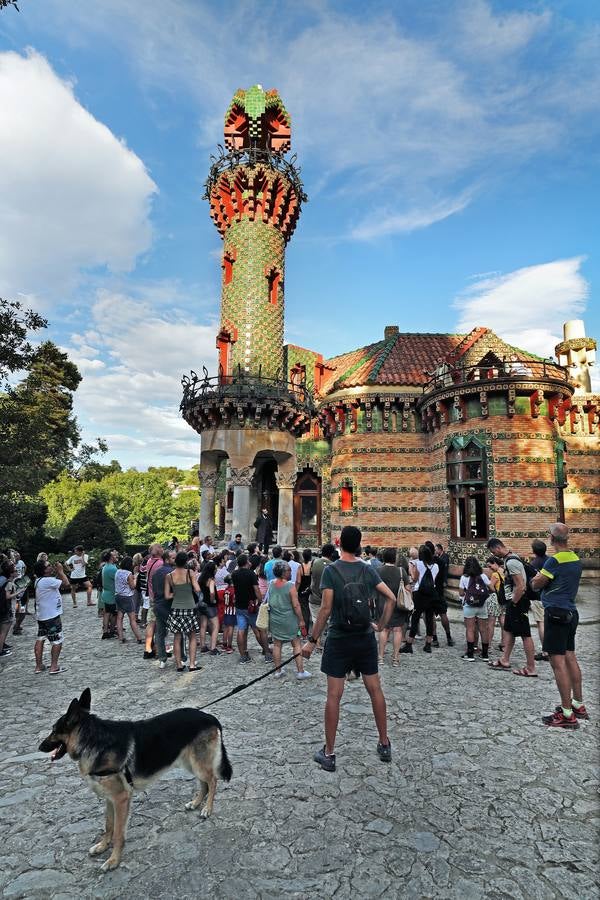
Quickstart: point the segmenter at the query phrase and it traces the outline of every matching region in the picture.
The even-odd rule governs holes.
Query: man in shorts
[[[59,667],[58,662],[63,643],[63,636],[61,616],[63,610],[60,590],[61,586],[69,587],[69,581],[60,563],[52,565],[43,559],[35,563],[34,572],[36,577],[35,586],[36,609],[38,626],[38,635],[34,646],[35,664],[35,675],[44,672],[46,667],[43,663],[44,642],[48,639],[51,649],[51,659],[49,671],[50,676],[59,674],[64,670]]]
[[[568,549],[569,528],[564,523],[554,523],[550,529],[550,540],[555,555],[548,558],[540,572],[532,581],[533,588],[541,591],[541,599],[544,609],[544,637],[543,650],[548,654],[560,696],[560,704],[552,714],[541,718],[546,726],[573,730],[579,727],[579,720],[588,720],[589,716],[583,701],[581,672],[575,653],[575,638],[579,619],[576,603],[576,599],[582,572],[582,565],[578,556]]]
[[[65,563],[68,568],[73,608],[77,608],[77,591],[85,589],[87,594],[87,606],[93,606],[92,595],[92,584],[86,573],[86,568],[88,561],[88,555],[85,553],[82,545],[77,545],[74,552]]]
[[[304,658],[309,659],[331,614],[330,626],[320,668],[327,676],[327,698],[325,708],[325,745],[313,757],[325,771],[334,772],[336,767],[335,741],[339,718],[340,703],[346,681],[346,674],[352,669],[356,675],[362,674],[363,683],[370,697],[379,737],[377,752],[380,760],[391,761],[391,744],[387,732],[386,704],[378,673],[378,651],[374,631],[386,628],[395,607],[396,597],[381,579],[377,569],[357,558],[362,538],[362,532],[355,526],[344,526],[340,536],[341,559],[324,567],[321,585],[321,606],[309,640],[302,650]],[[344,615],[346,585],[364,585],[365,595],[378,591],[386,598],[386,604],[378,626],[370,622],[360,630],[347,630]]]
[[[313,626],[316,623],[322,600],[321,583],[323,572],[326,566],[330,564],[333,560],[335,549],[334,545],[330,543],[325,543],[321,550],[321,556],[314,560],[311,571],[311,580],[309,600],[309,608]],[[325,623],[315,647],[318,652],[321,652],[326,640],[327,632],[327,623]]]
[[[254,634],[263,651],[265,661],[272,661],[272,656],[269,650],[267,634],[256,627],[258,608],[262,602],[262,598],[258,584],[258,577],[250,566],[249,559],[247,553],[240,553],[237,559],[238,566],[231,575],[232,582],[235,593],[238,650],[240,655],[240,663],[248,663],[253,660],[247,650],[247,639],[248,627],[252,628]]]
[[[535,661],[535,652],[528,615],[529,602],[524,596],[526,588],[526,572],[521,560],[497,538],[492,538],[487,543],[487,547],[494,556],[504,561],[506,609],[503,628],[502,644],[504,649],[501,657],[489,665],[496,670],[511,670],[510,657],[517,637],[521,637],[526,658],[526,666],[512,670],[513,674],[525,677],[537,677]]]

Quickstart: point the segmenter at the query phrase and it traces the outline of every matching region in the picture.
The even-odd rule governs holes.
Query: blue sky
[[[68,0],[20,0],[20,14],[8,8],[0,18],[0,295],[24,299],[51,319],[50,336],[70,352],[85,376],[77,396],[77,413],[86,437],[107,436],[111,454],[125,465],[190,464],[198,460],[199,440],[178,417],[181,373],[206,363],[212,368],[220,289],[219,238],[201,196],[211,153],[222,139],[223,114],[236,88],[258,83],[279,89],[292,117],[292,139],[309,199],[286,256],[286,339],[332,355],[381,338],[385,324],[398,324],[403,331],[457,331],[484,324],[527,349],[550,356],[565,319],[584,317],[589,335],[600,336],[598,234],[598,142],[600,94],[600,9],[596,2],[487,2],[480,0],[343,3],[230,2],[113,0],[75,4]]]

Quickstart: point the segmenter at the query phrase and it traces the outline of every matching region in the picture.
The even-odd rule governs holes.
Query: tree
[[[0,344],[0,387],[6,387],[6,379],[9,374],[23,370],[28,369],[36,352],[27,339],[28,332],[37,330],[47,327],[47,321],[37,313],[32,310],[25,308],[19,301],[10,301],[0,298],[0,334],[4,336]]]
[[[93,499],[73,517],[63,532],[60,542],[62,548],[65,552],[74,548],[77,544],[81,544],[88,549],[97,548],[112,548],[121,549],[123,545],[123,539],[120,529],[115,521],[107,512],[103,503],[97,499]]]
[[[14,7],[18,12],[19,10],[17,3],[17,0],[0,0],[0,10],[10,6]]]
[[[14,387],[8,387],[0,397],[0,497],[0,543],[20,544],[27,540],[28,534],[37,527],[29,518],[38,519],[43,510],[38,493],[44,485],[69,466],[75,449],[79,442],[79,431],[72,411],[73,395],[81,379],[78,369],[52,342],[43,342],[31,355],[27,377]]]

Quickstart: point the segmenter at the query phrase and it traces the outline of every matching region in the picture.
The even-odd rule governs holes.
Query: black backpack
[[[499,576],[499,585],[497,589],[497,599],[500,606],[504,607],[507,605],[506,592],[505,594],[504,580],[502,576]]]
[[[370,604],[371,588],[367,580],[367,564],[360,564],[358,578],[354,581],[346,581],[334,562],[330,570],[337,575],[342,585],[342,604],[338,606],[339,616],[339,624],[342,629],[349,632],[364,632],[371,624]]]
[[[508,569],[507,564],[509,560],[518,560],[523,565],[525,572],[525,590],[518,604],[529,610],[532,600],[540,600],[540,593],[531,588],[530,581],[539,574],[535,567],[521,558],[516,554],[510,554],[505,557],[504,562],[505,581],[509,583],[512,591],[514,591],[514,585],[512,577]]]
[[[463,600],[464,604],[475,608],[479,608],[483,607],[490,593],[489,589],[483,580],[481,576],[470,576]]]
[[[438,601],[438,594],[435,585],[431,569],[428,565],[425,565],[425,571],[421,577],[418,589],[418,597],[419,601],[422,606],[427,606]]]

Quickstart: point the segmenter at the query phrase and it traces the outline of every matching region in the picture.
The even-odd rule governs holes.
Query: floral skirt
[[[501,615],[502,611],[495,592],[492,592],[488,597],[486,601],[487,605],[487,610],[488,616],[493,616],[497,617]]]
[[[172,609],[168,616],[166,624],[167,631],[188,635],[192,633],[199,633],[200,627],[198,619],[194,610],[186,610]]]

